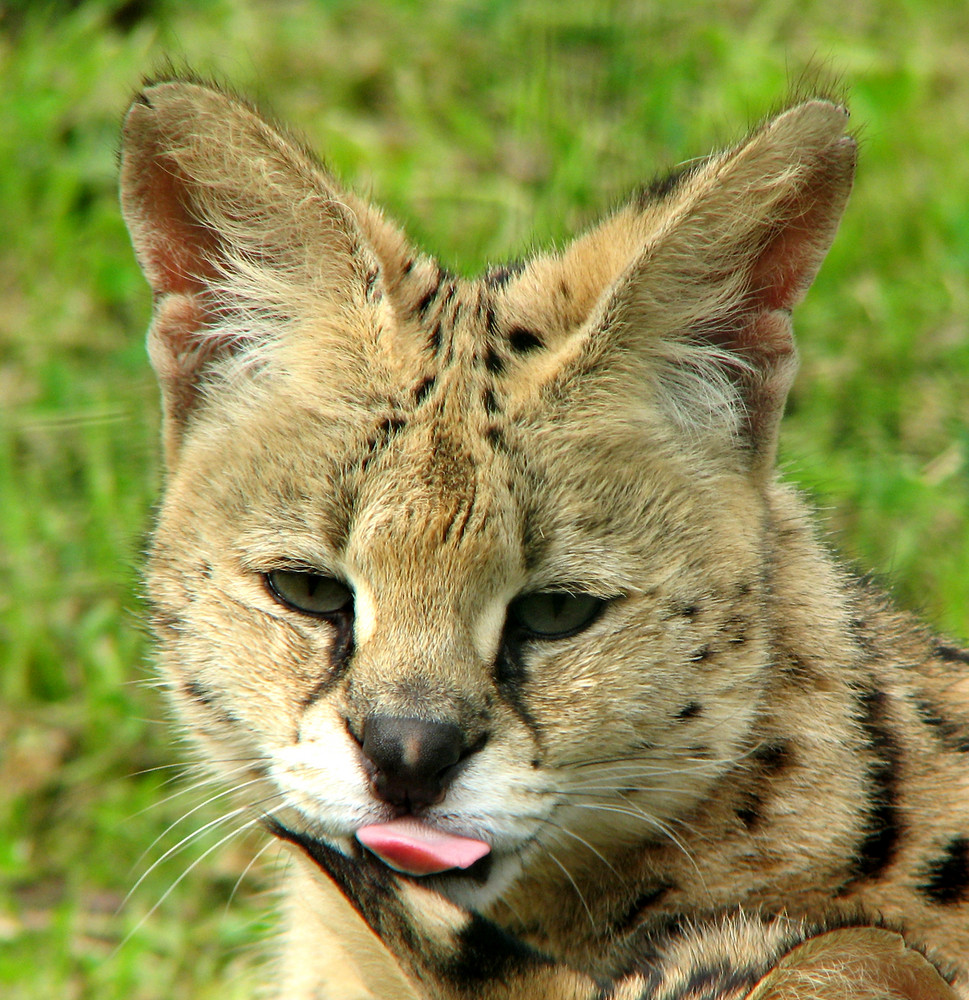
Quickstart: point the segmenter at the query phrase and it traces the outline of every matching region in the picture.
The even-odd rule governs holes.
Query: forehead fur
[[[359,510],[368,497],[392,499],[401,516],[420,507],[462,510],[492,482],[493,504],[553,510],[556,501],[580,521],[603,490],[619,491],[617,521],[637,522],[655,478],[687,495],[704,480],[770,474],[778,421],[796,359],[788,316],[820,265],[849,191],[855,155],[843,108],[811,100],[773,119],[735,148],[713,156],[647,190],[563,251],[464,282],[416,251],[379,211],[342,189],[306,148],[241,101],[191,81],[168,81],[148,88],[127,114],[122,162],[122,202],[138,255],[157,297],[149,347],[164,390],[170,483],[179,481],[179,467],[217,438],[225,438],[243,467],[254,462],[333,487],[330,507]]]

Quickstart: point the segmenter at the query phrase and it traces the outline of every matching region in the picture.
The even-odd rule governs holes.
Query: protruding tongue
[[[394,870],[413,875],[430,875],[457,868],[466,869],[490,852],[490,844],[479,840],[448,834],[412,817],[404,817],[387,823],[364,826],[356,831],[356,839]]]

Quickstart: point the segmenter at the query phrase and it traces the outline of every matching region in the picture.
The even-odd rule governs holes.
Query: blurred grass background
[[[803,360],[781,444],[784,470],[824,507],[834,542],[853,563],[891,576],[899,600],[963,639],[969,632],[969,9],[964,0],[699,0],[668,4],[646,0],[472,0],[375,2],[98,0],[52,3],[0,3],[0,824],[0,994],[5,998],[196,999],[252,996],[249,941],[268,937],[270,851],[226,905],[260,841],[230,841],[178,880],[221,832],[161,861],[122,907],[125,893],[151,864],[218,812],[215,805],[164,831],[202,798],[197,792],[167,800],[174,749],[149,679],[137,570],[158,483],[157,397],[142,345],[150,298],[132,257],[116,205],[115,150],[119,119],[139,79],[170,58],[233,84],[303,131],[344,179],[381,202],[429,249],[463,272],[564,239],[654,173],[729,140],[778,104],[810,65],[844,82],[862,142],[859,180],[837,243],[796,320]]]

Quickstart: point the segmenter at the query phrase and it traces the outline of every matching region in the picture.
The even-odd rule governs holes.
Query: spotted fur
[[[244,801],[295,849],[277,993],[288,1000],[353,996],[442,998],[969,997],[969,654],[936,639],[871,586],[844,571],[817,540],[805,505],[774,473],[777,427],[796,365],[789,313],[807,289],[833,237],[851,186],[856,151],[842,107],[818,99],[789,108],[737,145],[653,185],[565,250],[462,280],[414,249],[378,211],[341,188],[302,144],[242,101],[191,79],[149,84],[127,113],[122,156],[122,204],[139,261],[156,295],[148,348],[162,387],[167,477],[148,573],[164,677],[185,724],[214,768],[230,765]],[[445,725],[459,735],[459,761],[419,807],[381,797],[363,734],[374,716]],[[489,841],[492,853],[465,873],[402,879],[359,850],[353,832],[410,808],[444,830]],[[545,641],[518,626],[509,610],[524,594],[586,594],[602,609],[575,631]],[[279,571],[335,578],[349,588],[353,603],[323,616],[287,604],[266,582]]]

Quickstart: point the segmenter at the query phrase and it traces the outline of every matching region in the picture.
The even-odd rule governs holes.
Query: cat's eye
[[[273,596],[283,604],[301,612],[323,616],[328,616],[352,610],[353,593],[347,585],[332,577],[307,571],[283,570],[269,571],[264,577]]]
[[[565,638],[581,631],[593,622],[607,602],[592,595],[559,591],[528,593],[512,602],[509,608],[512,619],[534,636],[546,639]]]

